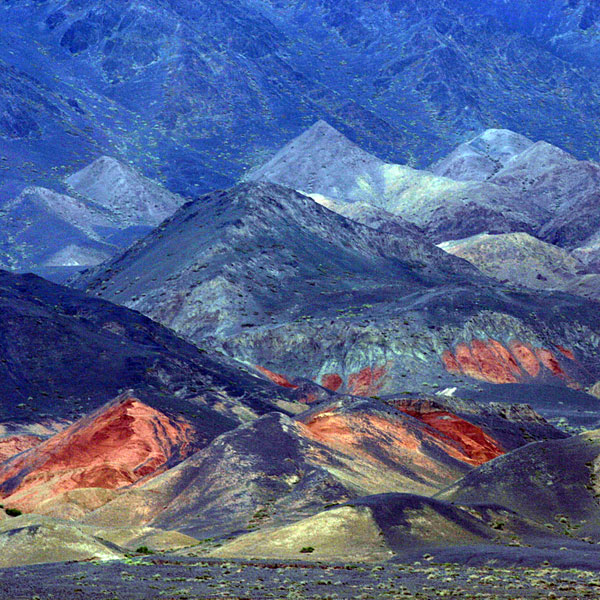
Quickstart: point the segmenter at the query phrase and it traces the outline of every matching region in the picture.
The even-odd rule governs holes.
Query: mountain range
[[[595,0],[431,0],[195,1],[6,0],[0,8],[0,422],[0,599],[27,600],[34,598],[379,598],[595,598],[600,536],[600,188],[597,63],[600,4]]]
[[[475,389],[480,381],[501,384],[522,382],[559,385],[585,390],[597,382],[595,338],[587,333],[596,330],[596,304],[571,296],[547,293],[550,289],[575,291],[593,297],[595,276],[566,250],[538,241],[533,261],[544,283],[536,295],[525,275],[488,279],[465,261],[457,260],[434,246],[436,234],[409,222],[410,211],[397,216],[387,211],[408,206],[406,193],[422,194],[409,211],[429,201],[433,223],[494,226],[493,216],[483,219],[480,204],[461,202],[458,214],[442,190],[437,196],[428,192],[455,181],[399,165],[388,165],[363,151],[322,121],[285,147],[244,183],[230,190],[209,194],[183,206],[175,215],[120,256],[74,278],[71,285],[142,312],[186,336],[196,344],[209,343],[250,366],[262,368],[272,379],[293,386],[296,378],[312,380],[332,390],[362,395],[419,391],[424,386],[442,389],[463,385]],[[508,166],[535,145],[509,132],[487,132],[488,152],[499,154],[507,145],[524,151],[507,160]],[[414,178],[407,188],[397,184],[386,169]],[[385,198],[385,189],[368,181],[389,186],[396,199],[381,206],[372,202]],[[561,275],[556,256],[563,253],[571,271]],[[485,272],[492,259],[477,261],[469,254],[464,255]],[[544,271],[539,247],[548,248],[548,265]],[[560,284],[547,283],[550,272],[561,278]],[[505,195],[508,189],[487,181]],[[463,210],[476,216],[462,221]],[[489,236],[495,243],[503,236]]]
[[[19,271],[32,271],[61,282],[73,272],[88,266],[100,263],[121,251],[138,238],[149,232],[184,203],[183,199],[142,176],[133,169],[109,157],[102,157],[66,178],[67,194],[40,187],[27,187],[16,197],[6,202],[0,211],[2,226],[0,230],[0,266]]]
[[[389,161],[424,167],[442,157],[458,144],[489,126],[511,129],[535,140],[548,140],[583,159],[598,155],[598,127],[594,118],[600,98],[594,57],[599,53],[596,0],[505,2],[386,0],[375,5],[360,0],[316,1],[306,4],[254,0],[186,3],[176,0],[157,3],[89,0],[65,2],[54,0],[33,5],[23,0],[9,0],[3,4],[0,31],[5,43],[0,57],[2,157],[9,172],[2,183],[2,193],[12,195],[21,184],[54,188],[48,183],[117,148],[119,160],[134,162],[145,173],[186,196],[233,184],[245,170],[261,163],[263,157],[322,117],[364,146]]]

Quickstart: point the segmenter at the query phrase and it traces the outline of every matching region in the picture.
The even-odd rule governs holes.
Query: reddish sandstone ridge
[[[574,353],[570,350],[560,345],[557,345],[556,348],[563,354],[568,358],[571,360],[575,360],[575,358]]]
[[[383,366],[366,367],[357,373],[349,374],[347,387],[349,394],[360,396],[364,396],[371,395],[381,390],[384,383],[384,377],[388,370],[388,365]]]
[[[386,376],[391,366],[389,362],[383,365],[363,368],[359,371],[349,374],[346,383],[340,374],[336,373],[327,373],[321,376],[320,383],[321,386],[333,392],[344,391],[349,394],[357,396],[370,396],[379,392],[385,384],[386,380]],[[272,382],[280,386],[292,389],[297,389],[300,387],[293,383],[283,374],[277,373],[256,364],[255,368],[264,375]],[[305,403],[311,403],[308,399]]]
[[[333,406],[319,411],[302,420],[299,424],[301,434],[312,442],[318,443],[310,453],[310,460],[337,473],[343,471],[348,482],[374,493],[381,493],[392,488],[429,494],[459,477],[473,465],[472,461],[452,439],[444,438],[425,424],[399,414],[393,416],[367,409],[348,412]],[[456,459],[454,465],[450,458]]]
[[[32,449],[9,460],[0,467],[0,492],[8,503],[29,511],[41,500],[78,488],[98,488],[117,489],[131,484],[149,475],[157,474],[174,458],[184,458],[193,451],[194,430],[186,421],[173,419],[132,397],[122,396]]]
[[[544,368],[553,375],[564,379],[568,378],[559,361],[552,351],[544,348],[534,348],[517,340],[511,342],[508,349],[495,339],[473,340],[470,345],[463,343],[458,344],[454,351],[446,350],[442,355],[442,360],[447,370],[452,373],[466,375],[476,379],[493,383],[516,383],[531,377],[538,377]],[[575,360],[573,352],[557,345],[558,350],[568,359]]]
[[[258,365],[256,365],[256,369],[259,371],[274,383],[280,386],[292,389],[296,389],[299,387],[291,383],[284,375],[277,373],[273,372],[266,368]]]
[[[18,435],[14,436],[8,437],[0,439],[0,464],[9,458],[36,446],[42,443],[43,439],[34,435]]]
[[[442,438],[449,438],[458,443],[471,464],[478,466],[505,453],[505,451],[500,443],[474,424],[450,412],[423,403],[403,405],[399,402],[396,407],[403,412],[418,419],[442,434]]]
[[[339,390],[342,386],[344,382],[342,378],[339,374],[335,373],[327,374],[322,376],[321,381],[321,385],[326,388],[334,392]]]
[[[401,408],[404,413],[417,418],[421,424],[412,420],[403,420],[396,418],[387,418],[381,414],[366,412],[345,413],[325,409],[313,415],[304,423],[306,435],[334,449],[359,458],[364,458],[370,455],[374,448],[378,448],[376,455],[384,454],[390,459],[420,466],[429,468],[435,473],[440,467],[437,462],[441,453],[470,465],[477,466],[505,453],[502,446],[478,427],[449,412],[438,410],[424,412]]]

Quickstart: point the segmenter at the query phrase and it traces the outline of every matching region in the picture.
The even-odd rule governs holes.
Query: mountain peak
[[[487,146],[489,152],[497,154],[508,154],[513,155],[520,152],[529,147],[535,143],[521,134],[508,129],[498,128],[489,128],[468,142],[467,143],[473,147],[477,147],[479,143],[484,142]]]
[[[533,142],[524,136],[508,129],[502,129],[490,128],[468,141],[460,145],[452,152],[433,166],[432,171],[437,175],[443,176],[460,181],[483,181],[494,175],[499,169],[503,168],[510,159],[520,154],[532,146]]]
[[[76,192],[92,200],[101,206],[112,211],[127,223],[134,225],[144,225],[155,226],[171,214],[183,203],[183,199],[143,176],[132,167],[108,156],[101,156],[86,167],[66,178],[67,185]]]
[[[319,192],[324,188],[323,183],[330,180],[335,188],[335,183],[339,178],[340,172],[352,174],[360,167],[378,166],[385,164],[381,160],[363,150],[340,132],[323,120],[319,120],[308,129],[287,144],[266,163],[248,176],[247,181],[269,181],[293,188],[306,193]],[[343,198],[343,193],[337,195]]]
[[[334,133],[342,137],[346,137],[326,121],[322,119],[318,119],[305,133],[311,132]]]

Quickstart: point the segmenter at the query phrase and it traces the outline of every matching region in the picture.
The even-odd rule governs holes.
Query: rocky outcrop
[[[9,436],[0,438],[0,464],[15,455],[35,447],[44,441],[42,437],[24,434],[22,435]]]
[[[513,340],[507,348],[493,338],[486,340],[474,340],[471,345],[463,344],[457,345],[454,351],[446,350],[441,357],[448,371],[454,373],[462,373],[476,379],[493,383],[515,383],[533,378],[553,376],[569,382],[569,377],[562,367],[560,362],[565,362],[565,358],[574,362],[575,358],[572,352],[557,346],[558,355],[552,351],[545,348],[533,348],[517,340]],[[572,385],[577,383],[571,380]]]

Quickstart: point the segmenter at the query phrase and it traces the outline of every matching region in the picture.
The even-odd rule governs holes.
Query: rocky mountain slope
[[[27,187],[21,194],[5,203],[0,210],[0,266],[22,272],[30,270],[56,281],[60,281],[68,276],[69,272],[102,262],[122,250],[173,213],[185,201],[152,181],[142,176],[133,169],[109,157],[102,157],[66,178],[67,193],[59,193],[43,187]]]
[[[482,231],[502,232],[520,230],[532,232],[549,218],[549,212],[537,204],[519,202],[518,192],[484,181],[459,181],[412,168],[406,165],[387,163],[366,152],[324,121],[319,121],[297,138],[291,141],[263,166],[249,174],[247,178],[253,181],[269,181],[336,202],[367,203],[396,215],[421,228],[433,239],[437,241],[461,237]],[[500,146],[495,152],[501,152],[502,137],[492,132],[483,134]]]
[[[3,317],[0,327],[1,360],[0,365],[0,419],[2,439],[7,441],[5,452],[20,450],[15,436],[25,434],[47,436],[80,417],[101,406],[124,390],[133,389],[140,400],[154,409],[185,417],[196,429],[195,444],[202,444],[243,421],[278,408],[277,403],[294,411],[294,398],[302,399],[300,390],[285,390],[244,371],[223,357],[197,349],[166,329],[137,313],[48,282],[33,275],[14,275],[0,270],[0,304]]]
[[[277,185],[245,184],[229,191],[213,193],[185,206],[149,236],[110,263],[85,273],[74,284],[99,296],[130,306],[177,330],[198,344],[217,343],[226,353],[256,368],[289,390],[308,378],[333,391],[365,396],[459,386],[477,387],[476,381],[499,383],[544,383],[583,389],[600,379],[597,369],[597,312],[595,303],[564,294],[537,293],[487,280],[467,263],[440,251],[412,230],[401,236],[376,230],[332,213],[309,198]]]
[[[569,439],[535,443],[500,458],[465,477],[440,494],[440,498],[460,503],[471,503],[492,502],[500,504],[530,519],[546,524],[551,531],[564,532],[573,537],[597,539],[600,528],[600,513],[598,480],[600,447],[598,430],[587,432]],[[528,490],[523,494],[523,485]]]
[[[561,290],[595,299],[600,299],[600,274],[591,272],[574,254],[562,248],[541,241],[527,234],[520,232],[507,234],[480,234],[469,238],[442,243],[439,247],[452,254],[468,260],[483,273],[501,281],[513,283],[540,290]]]
[[[478,275],[468,263],[450,257],[414,233],[399,237],[384,234],[339,216],[293,190],[270,184],[245,184],[227,191],[215,192],[186,205],[176,215],[111,263],[91,270],[76,280],[77,286],[91,290],[105,298],[130,305],[198,341],[209,335],[227,336],[253,327],[299,318],[307,305],[313,304],[315,313],[330,313],[335,297],[356,295],[356,302],[372,297],[374,288],[396,287],[404,295],[449,279],[453,274],[461,280]],[[294,301],[281,292],[285,287],[293,294]]]
[[[565,436],[532,413],[515,407],[512,412],[449,400],[417,399],[400,409],[382,401],[341,398],[313,409],[294,419],[274,412],[220,436],[207,447],[160,474],[158,448],[152,441],[173,441],[174,421],[148,436],[157,418],[165,424],[165,415],[152,411],[135,400],[125,397],[95,412],[34,450],[14,457],[0,466],[4,504],[41,512],[0,520],[0,544],[7,549],[0,562],[4,566],[41,563],[53,560],[119,559],[126,551],[143,545],[152,551],[209,552],[216,556],[297,557],[308,542],[314,545],[307,559],[380,560],[405,554],[410,540],[410,552],[438,545],[437,528],[444,527],[444,548],[476,542],[504,545],[518,536],[531,536],[536,527],[502,507],[464,508],[429,498],[430,494],[483,463],[531,440],[559,439]],[[92,481],[80,475],[98,473],[91,458],[109,450],[103,470],[114,469],[115,477]],[[127,486],[123,475],[141,460],[142,471],[159,466],[137,486]],[[398,490],[421,491],[425,496],[391,493],[363,498],[360,493]],[[185,457],[185,437],[180,438],[178,461]],[[109,425],[124,410],[132,419],[118,417],[119,427]],[[109,446],[116,434],[123,443],[119,448]],[[450,411],[455,409],[472,420],[467,421]],[[475,449],[487,448],[485,456]],[[86,456],[85,465],[76,462]],[[102,487],[87,487],[91,482]]]
[[[18,454],[0,466],[0,489],[7,506],[18,506],[23,509],[40,511],[40,504],[78,488],[118,489],[160,472],[182,460],[194,450],[202,433],[180,416],[171,418],[125,394],[106,406],[102,407],[30,450]],[[106,494],[105,501],[110,500],[110,494]]]
[[[507,448],[519,447],[531,439],[550,439],[564,436],[539,418],[529,419],[516,415],[502,419],[498,409],[486,409],[472,403],[471,423],[446,410],[446,415],[454,421],[451,427],[436,426],[381,401],[359,399],[342,400],[326,403],[292,419],[280,414],[269,414],[220,437],[209,446],[165,473],[137,488],[123,491],[119,496],[85,516],[84,523],[104,527],[119,515],[128,514],[124,526],[151,525],[158,528],[181,531],[195,537],[226,537],[233,532],[251,531],[289,523],[318,512],[323,506],[342,503],[359,495],[404,490],[430,495],[478,465],[505,452],[503,445],[508,440]],[[486,417],[492,417],[484,431],[473,423]],[[487,448],[487,454],[479,453],[477,449]]]
[[[597,231],[599,176],[599,167],[593,162],[579,160],[557,147],[545,142],[534,143],[523,136],[507,130],[489,129],[459,147],[428,170],[416,170],[404,165],[387,163],[364,151],[325,122],[320,121],[285,146],[261,167],[247,176],[250,180],[275,182],[309,194],[334,209],[346,203],[369,204],[398,216],[419,227],[435,242],[460,239],[482,233],[507,233],[523,231],[549,242],[572,249],[592,240]]]
[[[246,168],[322,117],[387,160],[423,166],[487,127],[505,127],[535,140],[545,139],[583,158],[598,155],[598,124],[589,116],[597,113],[600,99],[594,56],[598,55],[597,11],[593,0],[565,2],[534,0],[521,4],[498,2],[484,5],[470,0],[451,4],[442,0],[374,3],[356,0],[335,3],[313,0],[307,4],[280,1],[198,2],[192,8],[181,2],[123,4],[120,0],[75,2],[10,0],[2,5],[0,70],[2,155],[11,171],[3,186],[14,198],[23,184],[51,187],[51,168],[60,176],[104,153],[133,161],[147,173],[186,195],[232,184]]]
[[[182,198],[172,193],[149,179],[142,176],[132,168],[112,158],[104,156],[66,178],[66,185],[78,194],[90,199],[115,215],[121,224],[121,228],[136,226],[156,227],[166,218],[172,215],[183,202]]]
[[[447,156],[433,165],[430,169],[434,174],[459,181],[483,181],[491,177],[505,166],[511,158],[521,153],[533,145],[533,142],[524,136],[506,129],[488,129],[481,134],[470,140],[461,144]]]

